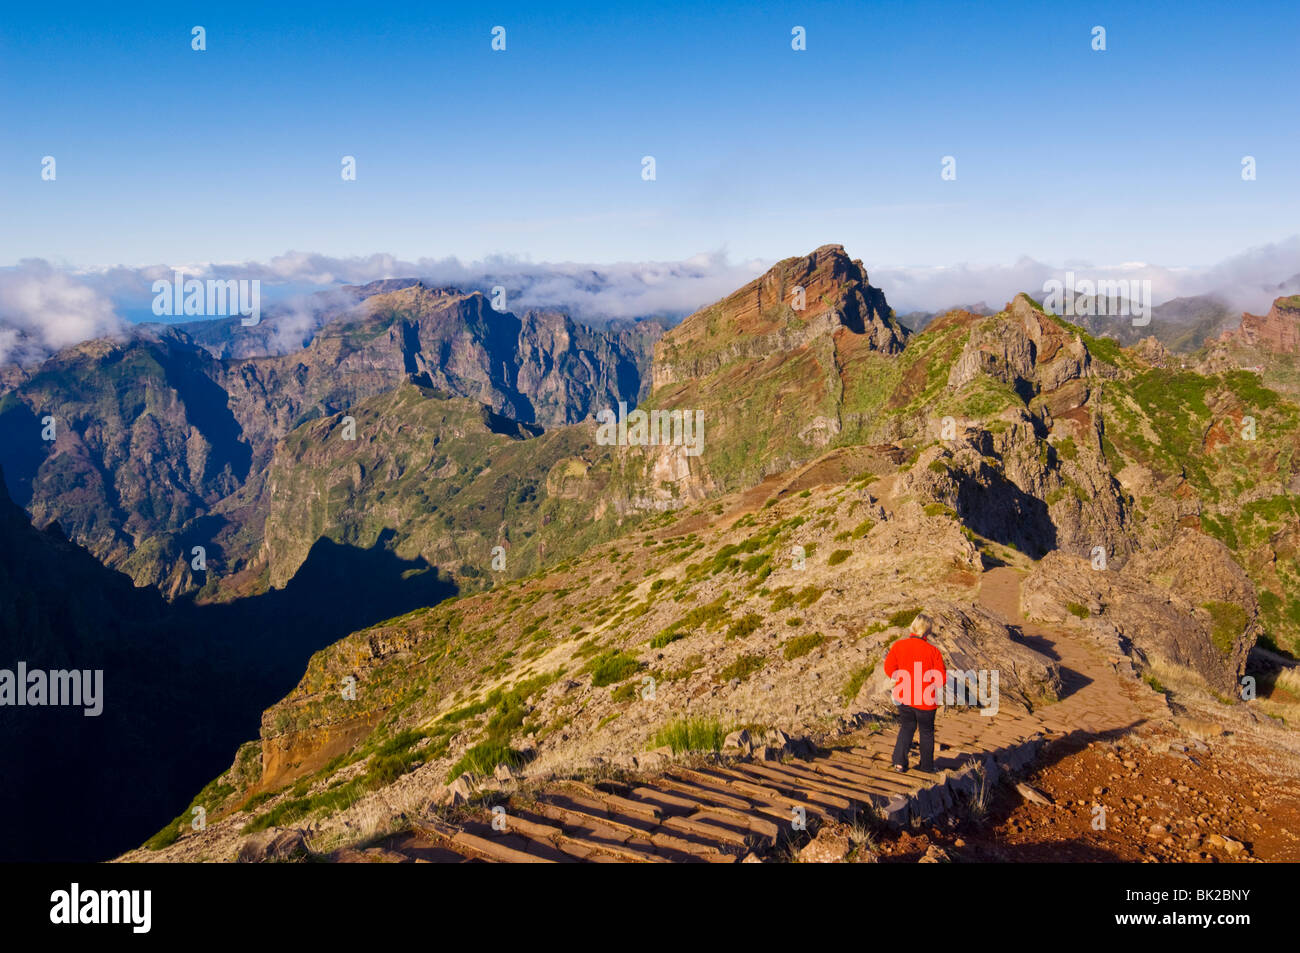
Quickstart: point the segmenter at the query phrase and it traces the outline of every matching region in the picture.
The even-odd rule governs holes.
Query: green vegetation
[[[500,763],[517,768],[522,762],[522,756],[508,745],[502,742],[489,740],[478,744],[468,750],[452,767],[447,774],[447,780],[451,781],[465,772],[477,775],[491,774]]]
[[[587,663],[581,671],[592,673],[592,683],[594,687],[604,687],[629,678],[643,667],[641,662],[634,657],[620,650],[613,650],[602,653]]]
[[[839,565],[848,559],[852,554],[851,550],[842,549],[833,551],[828,557],[826,565],[831,566]]]
[[[861,523],[851,531],[851,538],[856,539],[861,539],[868,535],[875,525],[875,521],[871,519],[867,519]]]
[[[859,693],[862,687],[872,675],[875,670],[877,663],[873,661],[863,666],[854,669],[841,692],[841,696],[846,703],[851,703]]]
[[[732,623],[726,631],[725,638],[729,641],[734,639],[746,637],[758,629],[762,622],[762,616],[757,613],[751,612]]]
[[[921,612],[921,608],[911,608],[897,611],[891,614],[888,618],[888,627],[909,627],[916,616]]]
[[[827,641],[826,637],[820,633],[810,633],[789,639],[784,645],[783,653],[785,660],[792,660],[804,656],[819,647]]]
[[[674,628],[669,628],[662,631],[652,638],[649,644],[651,647],[656,649],[664,647],[671,643],[686,637],[684,633]]]
[[[1068,602],[1066,608],[1069,613],[1081,619],[1088,619],[1091,614],[1088,608],[1077,602]]]
[[[766,663],[766,658],[760,654],[743,654],[733,662],[724,668],[718,673],[717,680],[722,683],[728,682],[734,679],[745,680],[751,675],[762,669]]]
[[[1212,601],[1202,605],[1211,615],[1213,625],[1211,638],[1214,645],[1224,655],[1230,655],[1237,638],[1245,628],[1247,621],[1246,611],[1235,603]]]
[[[674,754],[696,751],[717,751],[721,749],[726,734],[720,722],[714,719],[704,718],[686,718],[667,723],[653,735],[649,747],[653,749],[666,746],[671,748]]]

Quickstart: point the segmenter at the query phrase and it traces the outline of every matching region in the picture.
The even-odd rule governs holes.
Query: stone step
[[[745,847],[748,842],[748,829],[736,830],[734,818],[728,825],[727,820],[716,815],[697,814],[688,818],[680,817],[669,818],[664,823],[664,827],[670,830],[686,832],[710,837],[734,846]]]
[[[772,789],[755,784],[749,784],[746,795],[749,799],[750,809],[758,811],[776,820],[782,824],[789,823],[791,816],[790,808],[795,806],[808,807],[800,802],[791,799]],[[727,786],[733,792],[738,790],[728,782],[709,777],[690,782],[700,789],[706,792],[720,786]],[[829,818],[831,814],[815,809],[813,813],[820,817]],[[735,800],[734,796],[724,795],[730,800]]]
[[[803,788],[787,778],[763,776],[751,776],[735,771],[731,777],[731,783],[738,789],[746,793],[762,797],[772,803],[786,806],[788,819],[789,809],[797,807],[826,819],[835,819],[841,811],[849,807],[850,802],[846,799]]]
[[[639,845],[607,841],[591,835],[566,832],[557,848],[588,862],[614,862],[659,863],[668,862],[665,858],[653,852],[653,845],[647,844],[649,851]]]
[[[839,777],[805,766],[784,765],[775,770],[787,773],[804,788],[844,799],[848,802],[841,807],[846,808],[855,803],[869,803],[873,793],[882,793],[882,789],[878,787],[874,788],[865,783],[855,783],[855,780]],[[816,761],[809,764],[816,765]]]
[[[607,792],[575,780],[567,780],[562,783],[564,787],[574,789],[587,799],[604,803],[612,811],[635,815],[651,823],[658,823],[664,816],[662,810],[655,805]]]
[[[535,840],[552,841],[563,834],[563,829],[559,826],[545,823],[525,812],[513,813],[508,808],[505,817],[506,832],[517,832]]]
[[[693,811],[685,815],[674,815],[687,820],[696,820],[701,815],[710,815],[730,819],[739,829],[757,833],[761,836],[775,836],[776,825],[768,819],[768,815],[752,804],[748,809],[738,809],[724,805],[697,802]],[[667,827],[668,818],[664,823]]]
[[[538,798],[539,802],[549,803],[587,815],[603,822],[612,820],[613,813],[608,806],[600,801],[566,791],[545,790]],[[620,814],[618,823],[638,834],[643,834],[658,827],[658,822],[639,815]]]
[[[550,859],[530,853],[497,840],[479,836],[462,829],[456,830],[449,836],[428,825],[418,825],[434,838],[444,840],[459,852],[466,852],[490,861],[512,863],[552,863]],[[520,841],[526,842],[522,837]]]
[[[698,800],[697,810],[711,804],[718,805],[745,812],[763,808],[763,803],[765,799],[744,795],[726,782],[721,782],[710,776],[702,776],[688,769],[678,769],[675,775],[666,776],[659,780],[674,791]],[[767,813],[771,813],[770,804]]]
[[[710,826],[693,822],[687,818],[676,815],[665,820],[664,825],[658,830],[649,835],[650,840],[657,848],[680,851],[711,862],[718,856],[726,856],[729,842]]]
[[[885,768],[878,769],[861,767],[848,767],[845,763],[832,760],[817,763],[816,770],[829,776],[839,779],[838,783],[849,785],[878,797],[888,797],[899,793],[908,794],[915,787],[906,781],[904,776]]]
[[[890,785],[897,793],[911,793],[924,782],[914,766],[906,773],[900,773],[893,770],[891,761],[885,760],[869,761],[838,748],[830,753],[827,760],[836,766],[863,773],[881,783]],[[957,770],[970,761],[982,762],[983,754],[949,752],[935,758],[936,769]]]
[[[664,817],[687,814],[698,809],[700,805],[698,801],[664,789],[640,786],[633,789],[631,793],[637,798],[648,804],[656,806],[660,809]]]
[[[622,819],[614,819],[604,815],[593,814],[578,807],[563,805],[539,798],[536,810],[543,816],[562,825],[564,835],[570,835],[574,829],[582,829],[598,831],[607,839],[617,839],[620,843],[648,835],[648,831],[642,827],[625,823]]]

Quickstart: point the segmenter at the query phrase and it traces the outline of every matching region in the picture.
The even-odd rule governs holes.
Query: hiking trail
[[[973,709],[941,710],[936,726],[935,773],[891,771],[892,725],[876,731],[858,730],[808,759],[777,760],[769,751],[728,763],[678,764],[634,782],[554,780],[532,790],[508,794],[496,805],[470,808],[480,816],[454,825],[433,817],[419,820],[411,831],[391,837],[384,847],[340,852],[339,860],[549,862],[733,862],[761,857],[781,845],[801,818],[812,831],[822,822],[852,821],[861,811],[878,812],[890,824],[906,825],[914,818],[934,820],[1005,774],[1026,768],[1048,741],[1118,737],[1166,711],[1162,698],[1119,670],[1122,660],[1108,658],[1101,648],[1057,628],[1026,622],[1020,610],[1020,571],[1002,566],[982,574],[979,602],[1017,630],[1016,638],[1049,656],[1060,665],[1063,686],[1060,699],[1031,712],[1004,708],[990,718]]]

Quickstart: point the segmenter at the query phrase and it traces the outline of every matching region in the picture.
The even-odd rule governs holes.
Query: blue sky
[[[0,217],[0,266],[35,257],[70,266],[264,260],[292,249],[341,257],[387,252],[404,258],[517,256],[536,261],[676,261],[704,251],[768,261],[838,241],[870,266],[1011,262],[1023,255],[1057,263],[1203,265],[1300,231],[1300,162],[1293,100],[1300,85],[1300,5],[1292,3],[899,3],[677,4],[331,5],[185,4],[10,6],[0,31]],[[340,180],[341,156],[357,157],[357,181]],[[1257,157],[1258,181],[1241,181],[1243,155]],[[507,27],[507,51],[492,53],[490,29]],[[957,157],[957,181],[940,180],[942,156]],[[1089,48],[1094,24],[1107,28],[1107,52]],[[207,51],[189,49],[193,25],[207,28]],[[57,158],[57,181],[39,179],[44,155]],[[794,25],[807,28],[807,51],[789,48]],[[642,181],[640,159],[656,157],[657,181]]]

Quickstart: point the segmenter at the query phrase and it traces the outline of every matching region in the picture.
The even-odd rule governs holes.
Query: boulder
[[[847,834],[824,825],[814,838],[799,851],[799,861],[805,863],[842,863],[851,851],[852,846]]]
[[[474,788],[471,776],[467,773],[463,773],[447,787],[449,803],[454,806],[460,804],[466,803],[472,795]]]
[[[753,747],[753,741],[748,730],[743,729],[729,733],[724,740],[723,749],[738,749],[745,754],[749,754]]]
[[[304,859],[310,854],[303,830],[273,827],[253,835],[240,847],[236,862],[245,863],[282,862]]]
[[[944,849],[937,845],[931,844],[919,860],[918,863],[950,863],[953,859]]]

